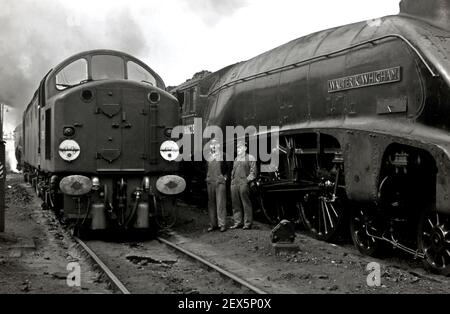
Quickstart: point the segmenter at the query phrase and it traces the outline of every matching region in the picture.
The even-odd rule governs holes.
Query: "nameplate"
[[[384,84],[390,83],[397,82],[401,81],[401,66],[397,67],[386,69],[369,72],[340,78],[331,80],[328,81],[328,92],[331,93],[347,90],[360,88]]]

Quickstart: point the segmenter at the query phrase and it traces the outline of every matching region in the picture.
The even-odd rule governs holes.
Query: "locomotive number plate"
[[[380,99],[377,102],[377,114],[387,114],[402,113],[407,112],[408,106],[408,101],[407,97],[402,97],[398,98]]]

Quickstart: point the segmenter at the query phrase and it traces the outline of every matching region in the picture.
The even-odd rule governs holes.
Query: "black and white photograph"
[[[165,297],[165,307],[178,312],[250,311],[265,312],[279,308],[279,295],[345,295],[450,294],[450,0],[165,0],[15,0],[0,0],[0,245],[0,295],[144,294]]]

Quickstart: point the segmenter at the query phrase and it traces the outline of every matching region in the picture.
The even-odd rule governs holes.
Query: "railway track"
[[[178,245],[164,238],[158,237],[157,240],[161,243],[165,245],[179,253],[181,253],[185,256],[194,261],[200,263],[210,269],[231,280],[236,284],[245,288],[256,294],[267,294],[267,292],[253,285],[247,281],[219,266],[194,253],[185,249]],[[126,286],[90,247],[85,242],[78,238],[74,237],[75,240],[92,260],[100,269],[101,272],[107,277],[109,282],[113,285],[116,290],[123,294],[133,294]]]
[[[116,288],[119,291],[123,294],[131,294],[131,293],[125,286],[117,277],[106,265],[88,245],[80,239],[76,237],[74,237],[75,240],[83,249],[90,257],[95,263],[95,264],[99,266],[102,273],[106,275],[109,280]]]
[[[365,293],[381,292],[402,293],[430,292],[431,291],[448,293],[450,284],[445,278],[429,274],[422,269],[420,264],[405,262],[401,256],[381,260],[360,256],[351,244],[346,243],[337,245],[317,241],[301,232],[298,236],[302,251],[294,257],[273,257],[265,246],[267,242],[266,236],[270,231],[269,226],[263,225],[250,232],[203,233],[199,232],[209,222],[203,214],[186,210],[181,217],[178,232],[168,233],[170,240],[159,238],[149,242],[128,242],[124,243],[93,241],[85,242],[79,239],[75,239],[79,246],[100,269],[114,290],[124,294],[133,293],[163,293],[190,294],[189,289],[200,287],[197,293],[221,293],[241,294],[254,293],[258,294],[271,293],[320,293],[328,291],[337,283],[340,292]],[[370,262],[378,262],[382,267],[383,283],[388,287],[374,290],[365,287],[367,273],[363,269]],[[154,249],[169,252],[162,261],[174,260],[173,268],[163,265],[150,264],[140,269],[140,265],[129,259],[127,254],[145,258],[149,256],[159,259],[162,254],[154,253]],[[140,277],[140,282],[130,279],[130,275]],[[198,262],[213,270],[213,272],[206,271]],[[188,279],[189,283],[175,280],[178,274],[178,279]],[[125,254],[108,254],[117,250]],[[187,254],[178,248],[183,249],[192,254]],[[181,254],[173,254],[175,249]],[[253,286],[252,282],[263,289]],[[156,283],[157,287],[148,287]],[[191,268],[185,273],[185,268]]]
[[[229,278],[240,285],[245,287],[257,294],[268,294],[266,292],[253,285],[247,281],[220,267],[206,260],[200,256],[193,253],[165,239],[159,237],[158,240],[159,241],[178,251],[203,264],[216,271],[222,275]]]

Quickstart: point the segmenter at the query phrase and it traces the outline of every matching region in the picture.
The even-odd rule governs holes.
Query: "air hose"
[[[135,215],[137,210],[140,198],[140,194],[138,192],[136,195],[136,199],[135,203],[133,207],[133,209],[128,218],[125,224],[125,228],[128,228],[128,226]]]

